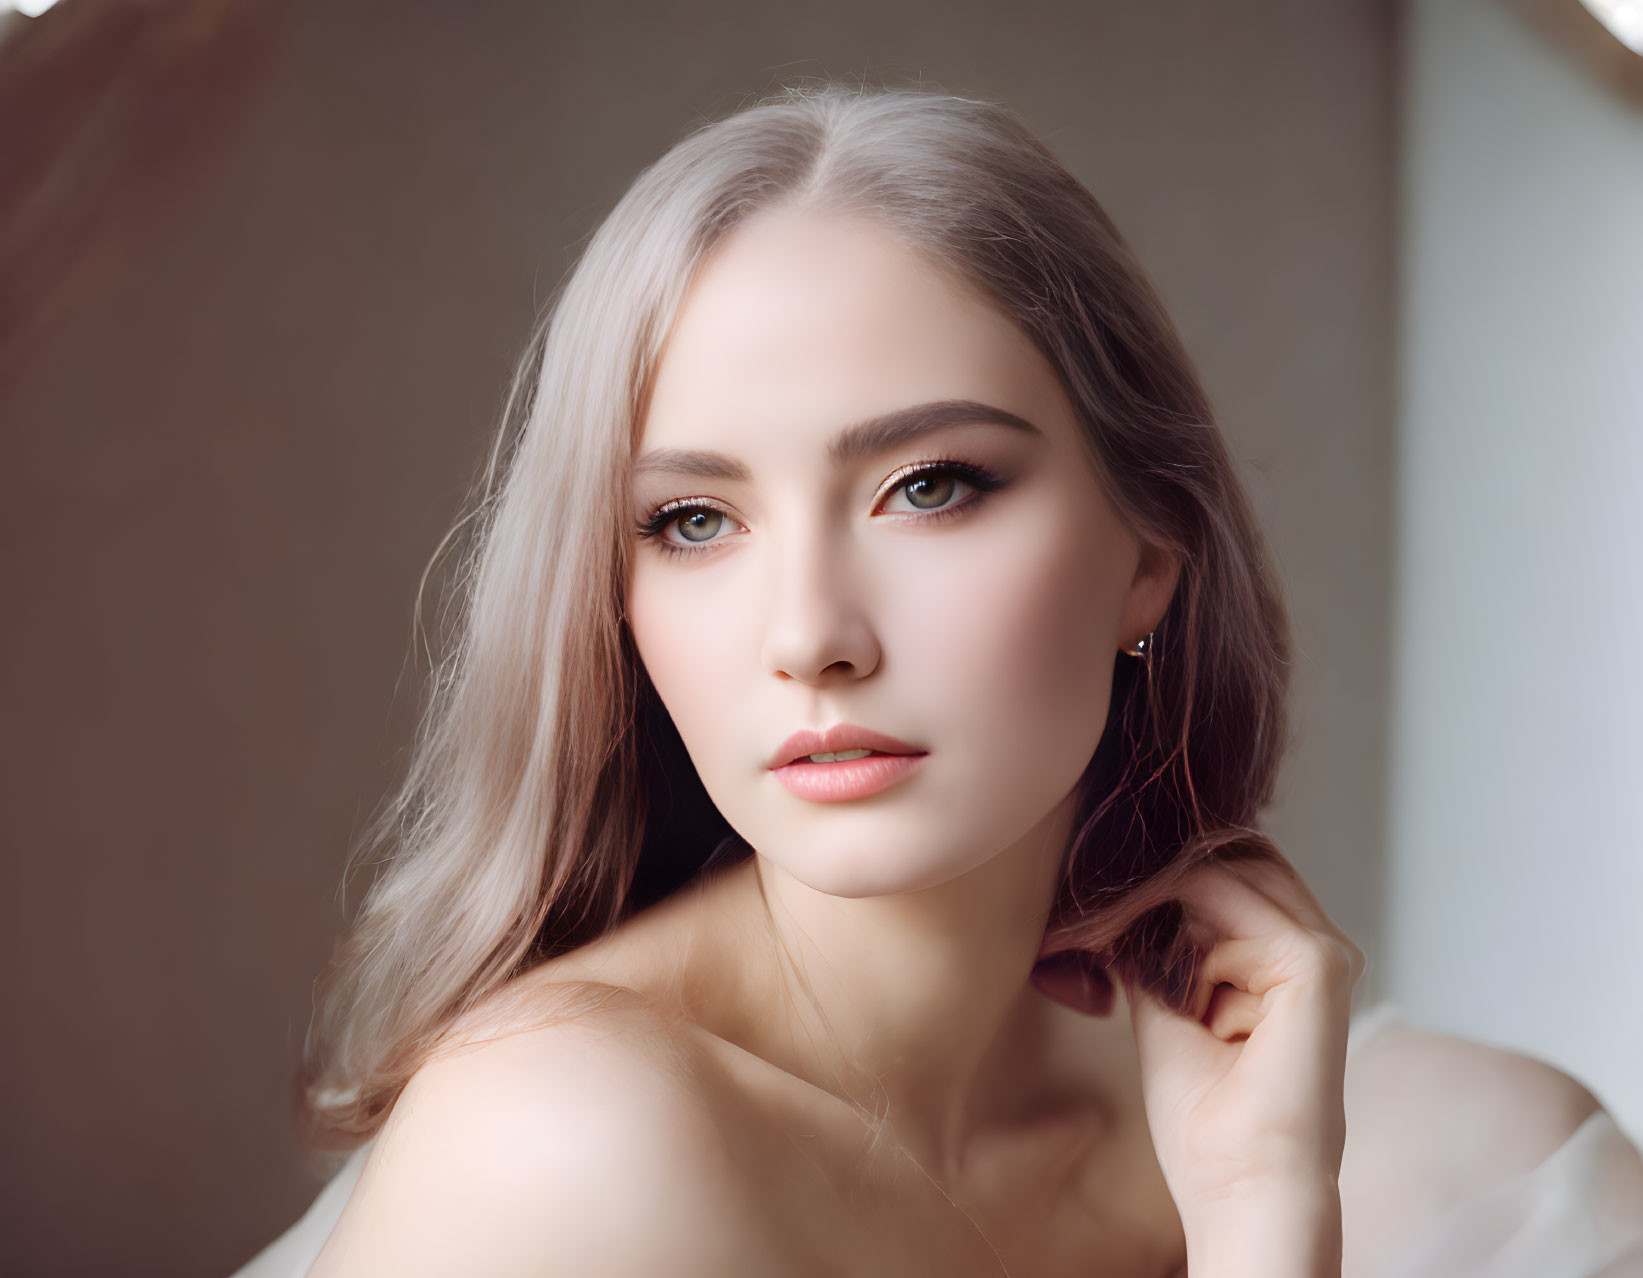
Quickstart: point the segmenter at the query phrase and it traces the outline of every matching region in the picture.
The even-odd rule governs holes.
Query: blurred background
[[[64,0],[36,16],[0,9],[0,645],[4,1121],[0,1272],[32,1275],[227,1274],[298,1216],[320,1183],[290,1135],[289,1092],[318,973],[343,922],[342,858],[400,766],[416,698],[410,627],[418,582],[483,455],[532,323],[592,230],[641,168],[693,126],[781,83],[823,75],[915,80],[1012,105],[1101,200],[1147,264],[1197,360],[1275,549],[1298,631],[1297,733],[1270,826],[1338,923],[1370,954],[1359,1002],[1391,998],[1417,1023],[1533,1054],[1579,1077],[1636,1137],[1643,1132],[1643,839],[1634,810],[1643,785],[1643,61],[1577,0],[1083,0],[695,4],[385,0]]]

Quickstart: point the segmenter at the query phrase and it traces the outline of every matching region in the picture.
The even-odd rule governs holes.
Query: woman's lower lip
[[[773,773],[789,791],[798,797],[816,802],[833,802],[867,797],[895,785],[913,772],[925,754],[910,755],[870,755],[859,759],[829,763],[795,762],[773,769]]]

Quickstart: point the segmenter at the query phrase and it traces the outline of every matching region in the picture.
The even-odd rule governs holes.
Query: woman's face
[[[736,229],[701,267],[666,344],[637,447],[631,513],[656,533],[635,540],[628,586],[628,620],[640,657],[711,798],[731,826],[761,854],[814,889],[849,898],[933,887],[990,859],[1064,805],[1098,743],[1108,707],[1114,654],[1156,625],[1175,583],[1174,563],[1142,549],[1111,507],[1081,446],[1074,411],[1049,363],[1009,318],[936,272],[873,220],[787,211],[762,215]],[[826,802],[794,795],[770,766],[790,733],[845,723],[876,730],[926,752],[895,785],[866,797]],[[931,432],[839,447],[856,425],[943,401],[973,401]],[[722,454],[721,465],[682,470],[645,464],[661,452]],[[970,470],[906,471],[935,462],[961,463]]]

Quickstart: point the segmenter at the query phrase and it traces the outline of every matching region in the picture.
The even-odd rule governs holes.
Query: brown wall
[[[516,352],[579,242],[633,176],[695,120],[788,77],[875,71],[1010,102],[1097,193],[1150,266],[1198,359],[1275,544],[1300,632],[1300,734],[1274,827],[1341,924],[1373,952],[1380,907],[1390,440],[1392,9],[1373,0],[1024,4],[449,4],[311,0],[284,6],[250,102],[213,160],[29,335],[28,357],[0,393],[6,605],[0,670],[7,1046],[0,1271],[31,1274],[225,1274],[291,1221],[316,1190],[289,1139],[285,1093],[310,1009],[310,986],[342,918],[336,892],[345,845],[381,797],[406,728],[410,612],[418,580],[484,447]]]

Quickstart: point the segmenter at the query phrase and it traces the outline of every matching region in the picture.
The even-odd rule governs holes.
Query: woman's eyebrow
[[[946,399],[894,410],[842,429],[829,443],[829,457],[835,469],[886,452],[922,435],[954,425],[977,423],[997,424],[1035,435],[1043,432],[1027,420],[1000,408],[972,400]],[[741,483],[751,482],[751,472],[745,464],[725,454],[713,451],[666,448],[649,451],[634,464],[633,475],[660,473]]]

